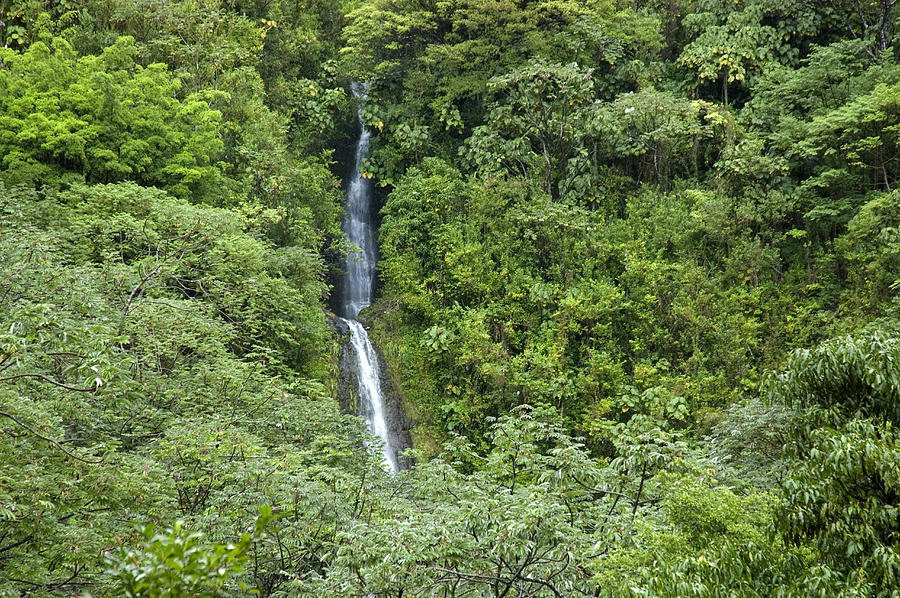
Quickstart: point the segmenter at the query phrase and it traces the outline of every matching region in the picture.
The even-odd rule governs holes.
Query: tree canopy
[[[0,10],[0,597],[125,596],[148,598],[259,596],[560,598],[615,597],[895,597],[900,586],[900,232],[900,60],[895,40],[900,13],[897,1],[683,0],[4,0]],[[376,302],[359,315],[377,346],[384,383],[401,403],[413,438],[412,469],[387,474],[360,416],[340,405],[342,337],[331,311],[335,286],[355,248],[343,239],[341,188],[350,173],[373,181],[379,259]],[[371,151],[359,174],[352,171],[358,112],[371,137]],[[351,93],[355,82],[368,82],[365,99]]]

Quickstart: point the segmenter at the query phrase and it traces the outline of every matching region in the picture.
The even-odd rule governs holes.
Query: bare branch
[[[50,443],[63,453],[72,458],[85,463],[92,464],[99,464],[103,462],[103,460],[91,460],[85,459],[69,451],[61,445],[59,441],[56,440],[43,435],[11,414],[1,411],[0,412],[0,416],[5,417],[27,430],[37,437]]]
[[[21,378],[31,378],[38,379],[64,389],[76,392],[94,392],[97,390],[97,386],[93,385],[89,387],[83,387],[83,388],[71,386],[53,379],[43,374],[35,373],[24,373],[0,378],[0,382],[8,381]]]
[[[451,569],[435,566],[434,569],[440,572],[455,576],[461,579],[477,583],[484,583],[488,584],[499,583],[511,584],[516,580],[474,573],[467,573]],[[519,579],[528,583],[540,585],[548,589],[558,598],[565,598],[565,595],[560,592],[553,584],[547,581],[524,576],[520,576]]]

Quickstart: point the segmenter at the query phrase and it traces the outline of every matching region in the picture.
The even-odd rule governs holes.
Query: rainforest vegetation
[[[0,0],[0,596],[185,597],[749,597],[894,598],[900,593],[900,4],[888,0]],[[330,325],[334,286],[350,248],[341,235],[342,184],[357,131],[352,81],[371,82],[362,112],[373,146],[362,173],[379,189],[379,299],[362,314],[412,424],[414,468],[385,473],[359,416],[342,411],[336,399],[340,338]]]

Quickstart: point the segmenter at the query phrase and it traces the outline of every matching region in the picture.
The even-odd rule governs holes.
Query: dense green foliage
[[[4,191],[2,241],[4,260],[2,362],[2,429],[3,580],[0,591],[10,591],[22,582],[64,593],[84,585],[102,563],[103,553],[139,530],[131,523],[189,521],[221,539],[242,528],[261,504],[273,504],[276,497],[301,520],[306,493],[327,501],[328,486],[341,483],[331,469],[343,476],[367,469],[366,453],[355,448],[356,424],[340,413],[321,380],[328,380],[329,335],[319,305],[322,264],[315,256],[268,246],[251,234],[261,225],[224,210],[193,206],[156,191],[131,184],[79,187],[46,199],[26,191]],[[269,554],[257,567],[272,567]]]
[[[896,178],[897,67],[892,48],[879,53],[865,40],[846,40],[828,12],[797,8],[790,16],[764,3],[751,3],[738,13],[704,1],[664,40],[653,35],[667,13],[591,3],[520,3],[521,22],[545,23],[547,11],[554,11],[553,33],[547,33],[527,56],[508,54],[487,73],[461,57],[468,78],[480,78],[480,105],[454,97],[459,130],[443,126],[434,106],[447,100],[442,88],[408,94],[400,83],[414,86],[435,53],[451,57],[464,52],[452,27],[440,25],[450,6],[465,12],[473,3],[410,4],[374,3],[395,9],[397,20],[432,23],[439,37],[423,48],[417,37],[397,50],[408,62],[400,66],[388,56],[367,56],[375,77],[373,118],[384,113],[372,172],[394,186],[383,211],[384,348],[395,356],[411,400],[441,430],[465,428],[471,438],[485,415],[497,415],[522,402],[554,404],[598,450],[604,442],[602,420],[625,420],[638,410],[703,433],[730,403],[755,388],[764,369],[776,366],[787,351],[896,313],[897,263],[884,264],[897,218]],[[660,75],[650,82],[624,76],[605,55],[581,54],[579,63],[566,63],[588,22],[603,29],[605,45],[622,49],[615,62]],[[400,106],[415,113],[433,158],[395,138],[410,120],[400,115]],[[754,49],[727,59],[703,49],[730,30]],[[351,25],[349,56],[383,45],[373,33],[359,39]],[[685,95],[685,90],[719,76],[725,89]],[[382,161],[417,163],[398,178],[383,172]],[[709,59],[726,69],[721,76],[704,70]],[[627,48],[638,38],[643,53],[655,48],[655,58]],[[781,29],[758,22],[777,18]],[[697,78],[676,68],[699,69]]]
[[[652,0],[4,0],[0,7],[0,596],[180,596],[701,597],[896,597],[900,583],[900,101],[897,1]],[[383,472],[357,417],[341,413],[336,400],[338,339],[327,323],[327,301],[344,252],[337,162],[355,135],[350,81],[371,81],[362,114],[374,137],[364,175],[380,184],[380,299],[363,315],[412,420],[417,467],[394,475]]]

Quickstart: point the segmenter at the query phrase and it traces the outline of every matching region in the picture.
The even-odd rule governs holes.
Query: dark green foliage
[[[656,5],[621,7],[592,3],[577,10],[564,3],[531,2],[503,8],[524,18],[559,10],[552,42],[506,48],[496,42],[493,70],[467,70],[480,94],[458,103],[459,123],[436,126],[436,108],[444,99],[441,78],[459,72],[425,58],[463,51],[453,27],[473,26],[458,3],[396,4],[367,3],[350,16],[347,59],[375,76],[368,117],[380,133],[368,174],[393,187],[383,210],[383,331],[380,338],[415,407],[427,410],[437,427],[472,429],[484,414],[498,414],[523,401],[544,400],[555,404],[576,429],[596,436],[596,448],[602,446],[603,420],[627,419],[637,409],[702,432],[708,430],[735,398],[752,393],[761,371],[777,364],[787,350],[893,315],[897,265],[890,261],[893,194],[887,195],[897,180],[893,132],[898,122],[891,103],[896,64],[885,55],[873,63],[866,41],[840,39],[844,5],[818,12],[811,4],[785,7],[769,2],[743,2],[738,9],[706,1],[684,15],[681,48],[678,64],[699,69],[699,79],[739,85],[741,110],[684,96],[684,74],[670,68],[664,81],[624,81],[614,68],[626,54],[655,66],[650,34],[639,28],[672,15]],[[559,39],[578,45],[583,64],[559,61]],[[597,23],[604,23],[605,51],[586,52]],[[422,64],[439,80],[435,88],[421,88]],[[628,30],[615,25],[624,14],[640,13]],[[370,20],[383,11],[392,25],[379,28]],[[624,50],[642,38],[644,54]],[[741,38],[740,44],[715,42],[722,35]],[[403,30],[391,44],[373,41]],[[479,45],[493,38],[472,28]]]
[[[388,326],[408,328],[409,334],[380,337],[390,356],[396,352],[410,378],[409,397],[420,407],[426,406],[452,429],[461,425],[472,431],[482,413],[496,414],[522,401],[552,401],[581,431],[603,435],[597,418],[626,419],[637,411],[649,412],[674,424],[706,426],[701,409],[721,409],[740,386],[752,387],[756,372],[747,359],[758,347],[776,347],[784,341],[763,332],[764,322],[777,316],[763,308],[768,301],[779,301],[766,266],[777,259],[753,238],[734,237],[721,253],[713,242],[723,231],[707,218],[718,218],[715,197],[691,189],[661,196],[643,196],[627,203],[629,222],[609,221],[605,213],[554,202],[543,194],[462,181],[457,173],[442,164],[427,161],[423,170],[416,169],[394,189],[383,211],[382,269],[387,295],[407,312],[387,311]],[[698,240],[711,237],[709,259],[720,260],[725,269],[713,273],[686,259]]]
[[[576,149],[592,131],[584,127],[584,121],[592,116],[586,108],[594,98],[591,70],[578,69],[577,64],[562,65],[534,62],[505,76],[492,79],[488,89],[503,102],[492,106],[486,124],[475,128],[468,144],[468,158],[484,177],[506,172],[542,181],[545,194],[558,198],[569,197],[590,162],[587,153]]]
[[[791,596],[889,595],[894,579],[894,440],[888,416],[870,414],[872,404],[893,405],[898,384],[887,352],[857,340],[831,355],[842,340],[790,358],[785,376],[771,379],[778,404],[761,404],[757,387],[764,370],[779,367],[790,350],[867,326],[897,330],[896,215],[896,60],[881,36],[889,30],[874,3],[854,15],[850,3],[782,5],[764,2],[699,2],[665,33],[669,63],[661,67],[651,42],[640,55],[646,78],[623,77],[623,51],[633,39],[611,24],[623,13],[591,3],[574,21],[557,20],[558,36],[542,45],[494,46],[493,72],[474,60],[455,70],[429,56],[456,56],[455,23],[443,25],[458,3],[366,5],[351,16],[348,56],[375,76],[374,105],[366,114],[380,133],[369,173],[391,187],[382,212],[383,297],[374,310],[376,335],[419,420],[420,446],[435,449],[428,441],[461,432],[481,450],[498,445],[485,423],[527,402],[554,404],[568,429],[583,434],[593,455],[622,460],[628,453],[615,439],[622,426],[648,426],[654,440],[676,431],[694,439],[713,431],[712,444],[691,455],[698,469],[657,481],[664,486],[661,517],[648,516],[633,546],[619,547],[596,579],[636,595],[772,595],[774,587]],[[446,108],[445,81],[462,71],[477,94]],[[367,19],[388,8],[396,34],[384,53],[363,42],[388,33]],[[663,22],[673,19],[671,6],[630,2],[628,9]],[[548,2],[504,6],[510,14],[546,11]],[[841,389],[802,398],[822,383]],[[481,472],[486,464],[468,454],[465,466]],[[845,25],[858,32],[863,20],[867,33],[847,40]],[[436,86],[423,86],[425,63]],[[597,19],[607,24],[599,47]],[[810,371],[803,357],[826,365]],[[558,40],[575,53],[559,54]],[[481,48],[490,34],[474,34]],[[404,126],[422,136],[398,135]],[[740,491],[720,487],[725,479]]]
[[[900,344],[896,338],[877,332],[860,338],[846,337],[834,339],[813,350],[801,349],[793,352],[783,373],[770,375],[766,381],[767,394],[792,406],[807,409],[823,409],[827,419],[873,418],[892,423],[900,422],[900,393],[900,371],[895,363],[900,355]]]
[[[589,63],[602,62],[602,72],[611,79],[601,87],[607,95],[634,85],[635,79],[646,77],[638,56],[650,59],[659,44],[654,18],[638,17],[610,2],[458,0],[443,2],[374,1],[364,2],[349,15],[345,33],[347,44],[342,50],[344,64],[353,74],[373,82],[367,120],[380,131],[368,169],[383,184],[394,184],[407,167],[429,154],[453,159],[466,138],[483,122],[491,106],[485,106],[485,95],[507,85],[519,86],[523,92],[529,79],[527,64],[538,57],[553,66],[570,62],[574,55],[582,55]],[[569,157],[563,147],[558,155],[547,156],[558,163],[549,169],[565,171]],[[541,97],[540,89],[518,96],[527,103]],[[575,105],[569,107],[554,97],[555,106],[573,117]],[[537,131],[536,139],[551,132],[545,128],[553,118],[542,118],[544,129]],[[544,81],[545,93],[554,86],[550,79]],[[527,115],[527,110],[518,116],[538,119],[538,114]],[[542,176],[559,176],[559,172],[548,172]],[[575,131],[562,131],[562,138]],[[530,78],[540,87],[540,79]],[[516,137],[527,132],[521,128]]]

